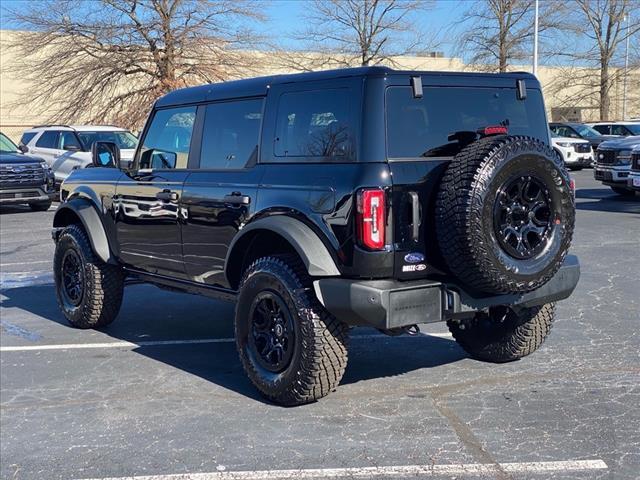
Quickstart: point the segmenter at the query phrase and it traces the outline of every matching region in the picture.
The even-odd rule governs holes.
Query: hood
[[[624,137],[613,135],[599,135],[597,136],[593,135],[595,136],[582,137],[587,140],[592,144],[598,145],[605,141],[612,140],[618,140]]]
[[[34,163],[42,163],[45,161],[38,157],[28,156],[17,152],[15,153],[0,153],[0,164],[11,164]]]
[[[627,137],[622,137],[619,139],[613,140],[609,140],[601,143],[599,148],[610,149],[616,149],[633,148],[638,145],[640,145],[640,136],[629,136]]]

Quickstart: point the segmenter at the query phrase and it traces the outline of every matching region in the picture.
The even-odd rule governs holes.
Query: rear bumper
[[[33,203],[38,202],[43,202],[55,199],[55,191],[51,190],[47,190],[44,186],[34,186],[30,187],[26,187],[5,189],[0,189],[0,205]]]
[[[350,325],[363,325],[383,329],[389,329],[421,323],[428,323],[472,315],[476,312],[497,305],[519,306],[525,308],[557,301],[569,297],[577,285],[580,274],[580,266],[576,256],[568,255],[557,274],[546,284],[537,290],[523,294],[513,294],[482,296],[469,294],[454,283],[426,280],[407,282],[392,280],[373,280],[367,281],[336,278],[326,278],[314,281],[314,287],[317,297],[327,310],[342,321]]]

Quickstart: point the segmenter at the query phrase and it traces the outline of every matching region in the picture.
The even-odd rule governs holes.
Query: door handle
[[[239,192],[232,192],[231,194],[225,195],[224,199],[224,203],[236,205],[249,205],[251,200],[248,195],[243,195]]]
[[[157,199],[165,201],[177,201],[178,199],[178,194],[175,192],[168,190],[164,190],[157,193],[156,196]]]

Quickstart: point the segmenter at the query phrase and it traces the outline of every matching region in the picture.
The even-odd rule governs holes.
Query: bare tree
[[[278,56],[285,62],[287,67],[299,70],[312,70],[328,66],[339,67],[376,65],[384,62],[394,64],[393,57],[404,55],[435,47],[434,37],[427,40],[416,26],[419,13],[431,5],[432,1],[418,0],[311,0],[304,21],[309,27],[293,34],[293,39],[299,46],[294,53],[280,46]]]
[[[458,22],[458,27],[464,28],[460,37],[459,48],[461,54],[467,58],[477,68],[489,71],[506,72],[513,61],[522,61],[531,57],[532,53],[532,42],[534,31],[534,0],[477,0],[469,5],[462,21]],[[558,17],[563,7],[561,2],[546,2],[542,3],[539,26],[540,34],[558,25]]]
[[[239,68],[246,67],[248,63],[238,48],[255,39],[244,26],[247,20],[259,18],[249,4],[241,0],[102,0],[91,2],[79,0],[41,0],[28,3],[27,8],[10,12],[27,31],[18,33],[17,41],[7,47],[15,51],[16,62],[13,66],[13,74],[35,85],[20,99],[32,106],[49,105],[47,114],[51,121],[87,121],[101,123],[109,122],[132,128],[140,127],[153,101],[173,89],[198,83],[217,81],[235,76]]]
[[[585,93],[594,88],[597,93],[599,102],[600,118],[604,120],[608,119],[611,112],[611,89],[617,79],[624,74],[624,69],[618,68],[613,71],[613,67],[621,66],[621,54],[628,35],[632,36],[640,32],[640,4],[635,0],[574,0],[581,15],[577,16],[572,24],[573,30],[579,39],[586,39],[587,48],[582,51],[578,49],[566,55],[578,62],[596,67],[599,71],[598,80],[595,84],[591,82],[585,82]],[[628,15],[633,21],[628,28],[625,20]],[[640,87],[635,85],[636,89]]]

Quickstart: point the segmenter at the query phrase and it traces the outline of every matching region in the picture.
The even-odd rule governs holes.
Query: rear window
[[[45,131],[38,139],[36,143],[36,147],[45,148],[56,149],[58,146],[59,131]]]
[[[457,154],[464,145],[449,137],[457,132],[474,132],[486,126],[507,125],[509,134],[531,136],[547,142],[548,132],[542,96],[539,90],[529,89],[525,100],[517,100],[515,88],[443,87],[434,88],[424,87],[423,98],[414,98],[412,87],[388,87],[386,96],[387,152],[389,158],[427,157],[450,156]]]

